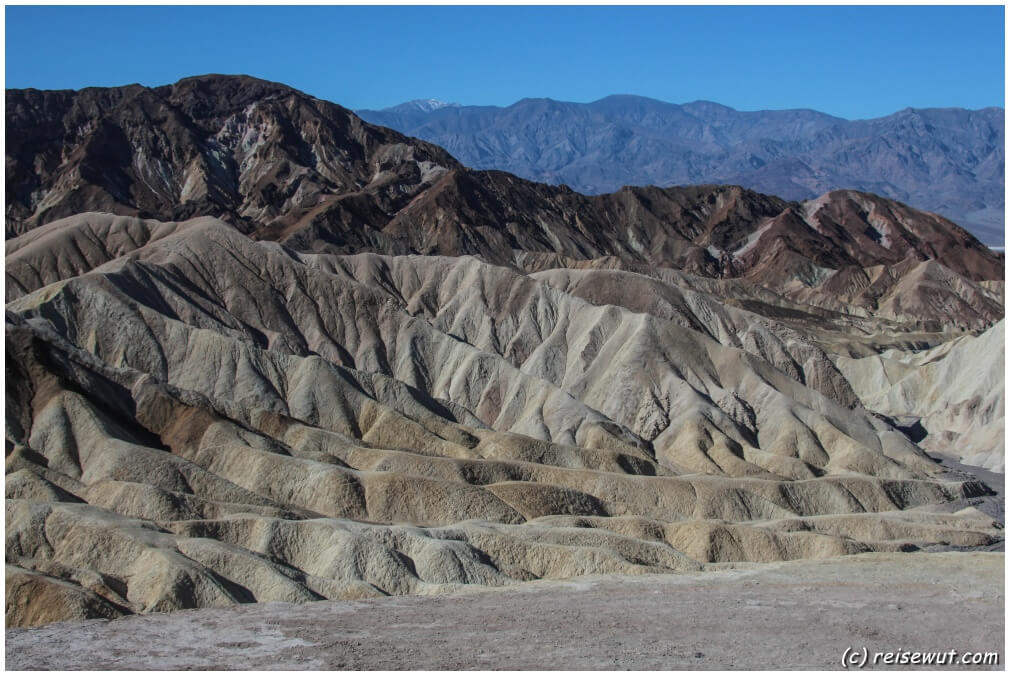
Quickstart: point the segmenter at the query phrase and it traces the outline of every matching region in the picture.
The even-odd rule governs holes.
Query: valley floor
[[[984,483],[994,494],[970,500],[970,504],[991,517],[1001,524],[1005,523],[1005,474],[1001,472],[994,472],[978,466],[963,464],[953,454],[933,452],[930,456],[946,468],[951,473],[961,473],[970,476]],[[998,547],[1003,548],[1003,542]]]
[[[877,651],[999,651],[999,669],[1004,665],[1004,554],[1000,552],[872,553],[823,560],[740,566],[690,574],[592,577],[566,581],[540,581],[504,588],[436,597],[416,596],[300,604],[269,603],[59,624],[6,631],[6,669],[421,669],[840,669],[845,649]]]

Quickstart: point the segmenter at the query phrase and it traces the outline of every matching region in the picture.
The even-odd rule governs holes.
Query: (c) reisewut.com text
[[[913,651],[909,650],[871,651],[864,647],[848,647],[842,654],[842,664],[845,669],[878,666],[988,666],[1000,664],[999,652],[965,651],[950,650],[942,651]]]

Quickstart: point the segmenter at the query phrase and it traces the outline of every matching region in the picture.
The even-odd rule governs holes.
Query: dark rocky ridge
[[[710,277],[748,277],[760,283],[777,283],[824,269],[892,265],[907,259],[933,259],[970,280],[1003,279],[1003,260],[951,222],[872,195],[852,192],[832,193],[808,206],[730,186],[624,188],[613,194],[589,197],[562,187],[533,183],[503,172],[467,170],[439,147],[364,122],[348,110],[281,85],[245,77],[203,76],[152,89],[137,85],[69,91],[8,90],[7,95],[7,237],[21,234],[41,224],[79,212],[100,211],[173,221],[206,214],[224,219],[255,238],[281,241],[299,250],[350,253],[477,255],[491,262],[511,264],[516,251],[557,254],[578,260],[614,256],[631,263],[677,268]]]
[[[259,228],[284,228],[328,197],[341,196],[351,204],[347,210],[397,211],[427,182],[418,166],[430,166],[434,173],[459,165],[442,149],[366,123],[340,106],[313,98],[285,86],[245,77],[208,76],[185,79],[171,86],[148,88],[137,85],[69,91],[7,90],[7,238],[43,223],[87,210],[174,220],[199,215],[219,216],[249,231]],[[354,198],[367,192],[365,200]]]

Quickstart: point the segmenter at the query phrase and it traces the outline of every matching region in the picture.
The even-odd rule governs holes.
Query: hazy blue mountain
[[[851,121],[810,110],[744,112],[706,101],[677,105],[638,96],[620,95],[585,104],[526,98],[510,106],[424,106],[413,102],[383,110],[357,110],[361,118],[440,145],[469,167],[502,169],[536,181],[566,184],[578,191],[593,194],[612,192],[624,185],[675,185],[728,182],[791,199],[809,199],[832,189],[849,188],[868,191],[941,214],[963,225],[988,244],[1002,245],[1004,224],[1004,109],[995,107],[982,109],[907,109],[882,118]]]

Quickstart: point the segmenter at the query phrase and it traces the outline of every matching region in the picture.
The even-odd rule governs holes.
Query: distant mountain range
[[[734,184],[794,200],[805,200],[835,189],[859,189],[894,199],[946,216],[967,228],[988,245],[1003,245],[1004,221],[1004,109],[995,107],[982,109],[907,109],[882,118],[850,121],[811,110],[744,112],[706,101],[678,105],[637,96],[620,95],[585,104],[526,98],[508,107],[466,106],[430,101],[415,101],[382,110],[356,110],[364,119],[440,145],[466,165],[478,169],[501,169],[535,181],[568,185],[581,193],[598,194],[615,191],[626,184],[667,186],[709,183]]]

